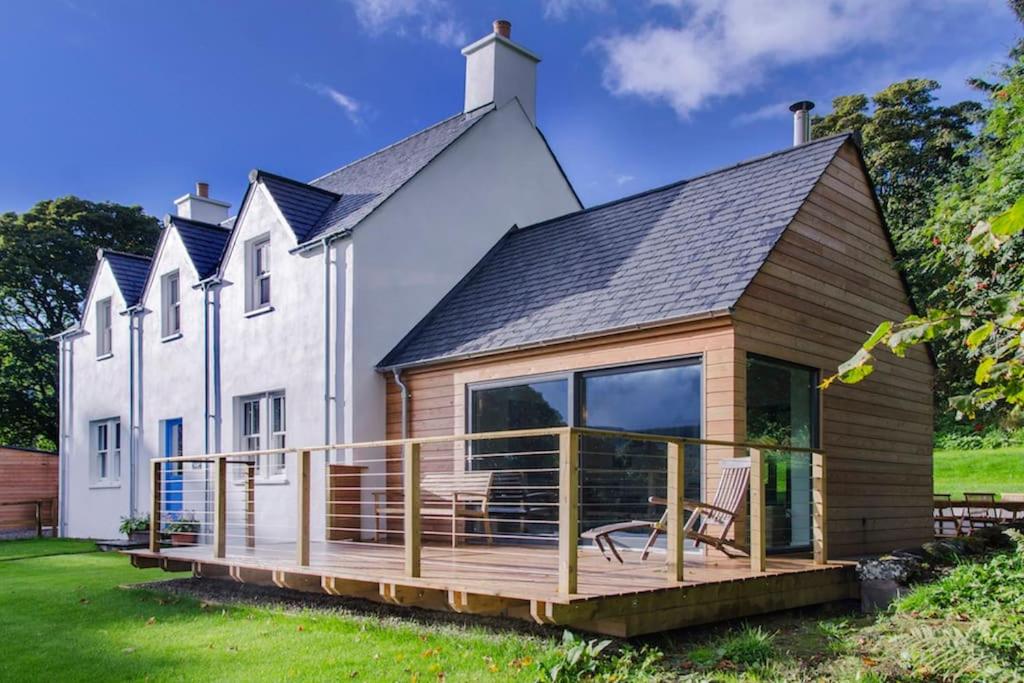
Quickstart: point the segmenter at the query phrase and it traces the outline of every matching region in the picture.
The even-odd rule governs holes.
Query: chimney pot
[[[196,182],[196,195],[203,198],[209,198],[209,184],[205,182]]]
[[[809,112],[815,107],[814,103],[810,101],[800,101],[790,105],[790,111],[794,114],[793,123],[793,145],[796,146],[803,144],[811,140],[811,121]]]
[[[512,25],[510,21],[502,19],[498,19],[493,22],[493,32],[506,39],[510,39]]]

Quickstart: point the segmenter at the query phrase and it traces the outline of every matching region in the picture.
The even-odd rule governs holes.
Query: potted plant
[[[150,521],[148,517],[144,516],[122,516],[119,531],[127,536],[130,543],[135,544],[143,544],[147,542],[149,537]]]
[[[174,546],[196,545],[200,525],[198,520],[190,516],[182,516],[176,518],[168,519],[163,526],[165,532],[170,534],[171,543]]]

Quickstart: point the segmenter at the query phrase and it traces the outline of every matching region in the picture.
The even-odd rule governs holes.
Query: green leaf
[[[1012,207],[995,218],[991,220],[990,229],[993,235],[998,239],[1004,240],[1024,229],[1024,196],[1021,196]]]
[[[868,340],[864,342],[863,349],[870,351],[891,331],[893,324],[891,321],[885,321],[879,324]]]
[[[854,356],[839,366],[837,375],[839,380],[844,383],[851,384],[860,382],[872,373],[874,369],[870,362],[872,359],[870,352],[864,348],[860,348]]]
[[[980,385],[985,383],[989,380],[993,366],[997,363],[997,359],[993,357],[987,357],[979,363],[975,373],[975,382]]]
[[[995,324],[991,321],[988,321],[975,329],[967,336],[966,341],[967,346],[972,349],[977,348],[991,335],[995,328]]]

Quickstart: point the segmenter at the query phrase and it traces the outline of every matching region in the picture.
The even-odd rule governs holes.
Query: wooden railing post
[[[684,510],[683,501],[685,485],[684,450],[680,442],[667,442],[667,539],[667,566],[669,582],[680,582],[684,580],[684,557],[685,553]]]
[[[246,482],[245,535],[247,548],[255,548],[255,464],[248,464],[246,467]]]
[[[297,462],[297,484],[298,488],[297,495],[298,502],[297,519],[296,560],[299,566],[308,566],[310,562],[310,465],[311,455],[309,450],[299,451]]]
[[[149,538],[149,550],[154,553],[160,553],[160,526],[161,504],[161,481],[162,463],[157,461],[152,461],[151,484],[151,508]]]
[[[564,595],[577,593],[578,567],[578,524],[579,468],[579,433],[568,427],[559,433],[559,494],[558,591]]]
[[[226,554],[226,523],[227,470],[227,462],[225,457],[219,457],[214,460],[215,469],[214,486],[214,522],[213,549],[215,558],[224,558]]]
[[[420,457],[421,447],[419,443],[406,443],[403,450],[404,528],[404,553],[405,575],[412,578],[417,578],[421,576],[421,559],[420,478]]]
[[[764,456],[762,450],[750,448],[750,555],[751,571],[755,573],[762,573],[766,571],[766,504],[765,497]]]
[[[813,452],[812,456],[813,533],[813,554],[815,564],[826,564],[828,560],[827,498],[826,481],[826,459],[823,453]]]

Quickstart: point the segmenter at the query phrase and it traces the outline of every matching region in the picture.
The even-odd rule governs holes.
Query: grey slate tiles
[[[148,275],[151,259],[147,257],[104,249],[103,257],[108,261],[119,289],[128,308],[138,303]]]
[[[823,139],[654,190],[524,228],[511,229],[491,251],[379,365],[390,367],[503,350],[704,314],[728,311],[737,301],[848,135]]]
[[[191,260],[201,280],[214,275],[219,265],[222,255],[230,234],[230,229],[187,219],[172,215],[169,219],[177,228]]]

